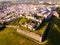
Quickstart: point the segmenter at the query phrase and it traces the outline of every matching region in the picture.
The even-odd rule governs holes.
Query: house
[[[29,21],[31,22],[26,23],[23,25],[22,26],[29,28],[31,30],[35,30],[37,26],[38,22],[37,22],[33,20]]]
[[[57,17],[59,17],[59,14],[55,11],[53,11],[53,15]]]
[[[48,19],[53,15],[52,12],[48,12],[48,13],[43,15],[45,19]]]
[[[35,28],[35,24],[33,23],[29,23],[25,25],[25,26],[31,30],[35,30],[34,26]]]
[[[56,8],[57,7],[50,6],[52,7],[47,6],[43,6],[45,7],[40,8],[39,13],[38,11],[37,15],[42,17],[46,19],[49,19],[54,13],[56,17],[57,16],[59,15],[56,13],[55,14]]]

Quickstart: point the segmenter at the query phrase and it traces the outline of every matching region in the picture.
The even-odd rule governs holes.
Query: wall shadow
[[[0,27],[0,31],[4,30],[6,27],[5,25],[1,26]]]
[[[53,29],[49,31],[47,38],[48,38],[48,42],[47,45],[60,45],[60,32],[55,29]]]

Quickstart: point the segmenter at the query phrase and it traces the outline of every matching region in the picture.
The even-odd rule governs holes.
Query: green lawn
[[[25,38],[26,36],[25,37],[21,36],[22,34],[21,35],[16,34],[15,29],[12,29],[12,28],[5,28],[3,31],[0,31],[0,45],[38,45],[38,44],[30,40]],[[57,18],[55,17],[50,20],[50,22],[54,23],[54,25],[52,28],[49,32],[47,38],[48,38],[48,42],[47,42],[47,45],[60,45],[60,18]],[[37,30],[36,31],[32,31],[39,34],[42,34],[46,27],[47,24],[47,22],[45,22],[40,26],[40,28]],[[18,25],[19,24],[19,21],[20,19],[18,19],[17,21],[15,20],[15,22],[17,22],[14,24],[14,22],[12,23],[12,25],[15,25],[15,24]],[[30,31],[30,29],[24,27],[20,27],[20,29],[22,29],[22,30],[29,30]],[[46,45],[46,44],[42,44],[42,45]],[[16,23],[17,23],[17,24]],[[10,24],[9,24],[10,25]]]
[[[45,19],[44,21],[37,30],[33,31],[38,34],[42,34],[45,30],[47,26],[48,23]]]
[[[0,31],[0,45],[38,45],[38,44],[34,42],[23,37],[19,35],[15,32],[15,29],[9,28],[5,28],[4,30]]]
[[[44,20],[43,24],[38,28],[40,29],[34,30],[36,31],[30,30],[30,29],[20,25],[19,22],[22,23],[22,22],[26,22],[26,20],[29,22],[33,20],[30,19],[29,21],[25,18],[21,17],[22,18],[18,18],[10,22],[9,25],[14,25],[12,26],[17,25],[21,26],[19,27],[21,30],[25,30],[32,31],[38,34],[42,34],[44,31],[47,25],[47,22]],[[35,22],[34,21],[34,23],[35,23]]]
[[[5,28],[4,30],[0,31],[0,45],[39,45],[33,41],[32,41],[25,36],[26,37],[22,36],[22,34],[20,35],[15,32],[16,30],[17,29],[9,28]],[[35,31],[38,32],[40,34],[45,30],[46,24],[47,23],[42,23],[44,24],[40,26],[42,27]],[[19,25],[19,22],[21,18],[17,18],[19,19],[13,20],[13,21],[8,24],[10,25],[14,25],[12,26],[16,25]],[[31,30],[25,27],[21,26],[20,29],[25,30],[27,30],[31,31]],[[33,30],[33,32],[34,32],[34,31]],[[33,40],[33,39],[32,38],[32,40]]]
[[[35,31],[34,32],[38,34],[42,35],[42,34],[45,30],[47,26],[47,22],[46,25],[39,29]]]
[[[20,22],[21,18],[22,17],[18,18],[14,20],[13,19],[10,23],[9,21],[9,25],[19,25],[19,20]]]

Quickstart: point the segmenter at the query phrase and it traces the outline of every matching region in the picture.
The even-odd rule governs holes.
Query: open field
[[[25,39],[25,38],[21,36],[16,34],[15,29],[9,28],[5,28],[4,30],[0,31],[0,45],[29,45],[27,44],[32,45],[39,45],[37,44],[36,43],[31,41],[32,40]]]
[[[6,28],[0,31],[0,45],[39,45],[33,41],[30,40],[28,39],[27,39],[27,37],[21,34],[19,35],[16,33],[16,29],[13,28]],[[49,32],[47,37],[48,42],[44,44],[41,45],[46,45],[47,44],[47,45],[60,45],[60,18],[57,18],[55,17],[50,20],[50,22],[52,22],[55,25],[52,28]],[[43,25],[39,29],[35,31],[36,33],[41,34],[45,30],[46,26],[47,23],[44,24],[43,22]],[[18,20],[20,20],[19,18],[17,21],[15,20],[15,22],[17,22],[14,24],[14,22],[8,25],[17,25],[18,26],[19,24],[18,23],[20,22]],[[20,29],[22,29],[22,30],[28,30],[31,31],[28,29],[24,27],[20,27]],[[33,30],[32,32],[34,32]],[[17,24],[16,23],[17,23]]]
[[[23,18],[19,18],[17,19],[16,19],[9,23],[9,25],[14,25],[12,26],[16,25],[14,26],[21,26],[19,28],[22,30],[26,30],[34,32],[38,34],[42,34],[45,30],[48,23],[45,21],[40,25],[38,29],[34,31],[32,30],[30,30],[30,29],[20,25],[19,22],[20,20],[21,23],[25,21],[21,19]]]

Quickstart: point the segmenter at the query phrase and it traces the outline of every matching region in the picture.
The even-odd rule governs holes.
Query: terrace
[[[11,20],[15,19],[19,17],[26,17],[27,19],[31,19],[39,23],[39,26],[41,24],[44,19],[50,19],[53,14],[52,12],[54,12],[56,8],[52,7],[44,6],[41,7],[37,5],[33,5],[23,4],[19,4],[17,5],[13,5],[11,6],[6,8],[5,11],[3,8],[4,13],[0,13],[3,15],[6,14],[6,16],[3,16],[2,20],[0,21],[3,22],[7,21],[7,22]],[[29,26],[27,27],[31,26],[29,27],[35,27],[34,26],[34,24],[31,25],[31,23],[28,23]],[[38,11],[38,12],[37,13],[37,11]],[[31,13],[30,14],[30,12],[31,12]],[[37,25],[38,25],[38,24],[37,23]],[[32,25],[33,25],[33,26],[32,26]]]

